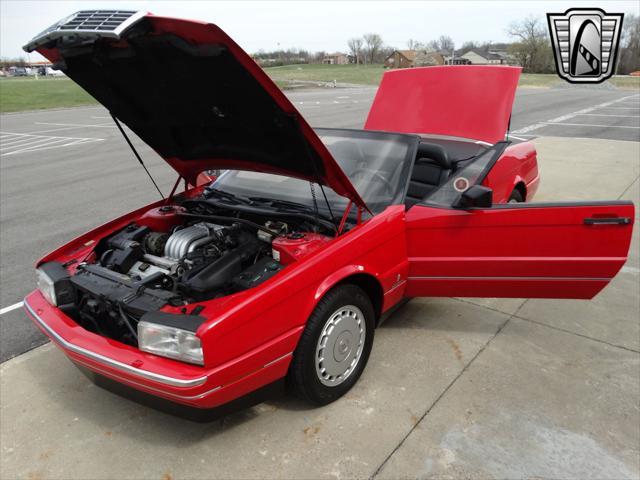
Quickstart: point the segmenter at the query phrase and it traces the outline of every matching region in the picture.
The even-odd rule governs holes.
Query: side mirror
[[[462,194],[457,206],[461,208],[490,208],[492,205],[492,200],[493,194],[492,189],[482,185],[473,185],[465,191]]]

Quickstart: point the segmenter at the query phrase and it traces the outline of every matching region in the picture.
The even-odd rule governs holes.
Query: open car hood
[[[207,169],[240,169],[280,174],[321,183],[362,206],[363,202],[356,190],[319,138],[287,98],[251,58],[217,26],[208,23],[162,17],[131,11],[82,11],[64,19],[38,35],[23,48],[27,51],[37,50],[95,98],[161,156],[184,178],[194,185],[198,173]]]
[[[504,139],[509,123],[516,89],[521,69],[517,67],[501,66],[441,66],[393,70],[385,73],[379,87],[365,125],[365,129],[421,134],[434,134],[460,137],[487,142],[492,144]]]

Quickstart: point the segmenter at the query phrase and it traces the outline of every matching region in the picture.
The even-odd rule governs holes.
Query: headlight
[[[62,264],[55,262],[49,262],[43,264],[36,269],[37,279],[37,287],[48,302],[55,306],[70,304],[75,301],[75,290],[69,279],[69,274]]]
[[[37,279],[37,286],[40,291],[46,300],[52,305],[57,306],[57,302],[55,290],[54,281],[44,271],[40,269],[36,269]]]
[[[203,365],[203,353],[200,339],[192,332],[168,326],[156,324],[145,321],[140,321],[137,326],[138,334],[138,342],[140,350],[174,359],[196,364]]]

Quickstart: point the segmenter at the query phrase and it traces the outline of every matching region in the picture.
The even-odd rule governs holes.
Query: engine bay
[[[64,273],[60,285],[66,285],[61,309],[85,329],[137,347],[136,325],[144,314],[157,311],[165,306],[180,307],[183,314],[198,315],[204,308],[200,305],[188,309],[190,304],[215,299],[253,288],[273,277],[287,265],[325,245],[334,235],[326,221],[317,221],[306,212],[289,209],[274,209],[271,214],[262,206],[253,211],[246,207],[239,211],[231,205],[221,205],[219,200],[209,201],[206,193],[198,197],[150,209],[123,228],[99,240],[88,258],[77,265],[73,274]],[[53,271],[52,263],[41,266]]]

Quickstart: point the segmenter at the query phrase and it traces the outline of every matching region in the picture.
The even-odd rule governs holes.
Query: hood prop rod
[[[145,171],[158,192],[163,200],[166,200],[164,196],[140,156],[119,122],[116,117],[112,112],[109,112],[116,125],[121,133],[140,164]]]
[[[165,203],[168,204],[173,197],[175,193],[176,192],[180,182],[182,180],[182,176],[179,175],[169,195],[166,199]],[[186,191],[186,187],[185,185],[185,189]]]

